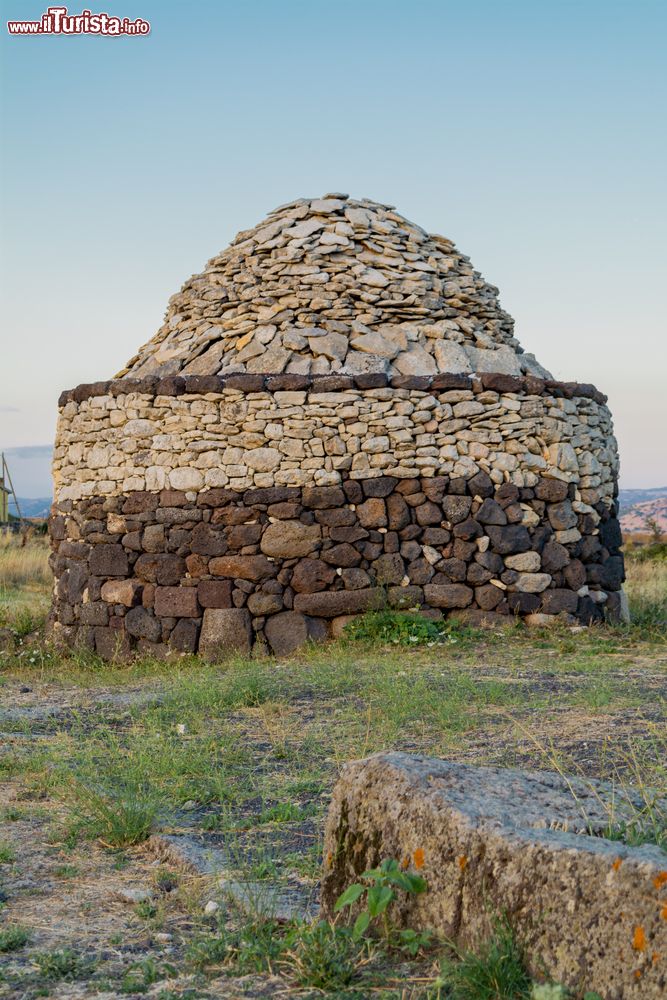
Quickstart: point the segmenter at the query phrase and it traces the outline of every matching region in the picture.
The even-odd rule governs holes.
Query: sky
[[[48,446],[54,436],[58,394],[66,387],[111,377],[159,327],[169,297],[242,229],[254,226],[271,208],[297,197],[340,191],[389,203],[425,229],[450,237],[501,294],[501,304],[515,317],[517,337],[558,378],[594,383],[609,396],[621,453],[621,486],[640,488],[667,484],[665,288],[665,41],[667,5],[663,0],[475,0],[190,0],[107,0],[88,9],[150,21],[150,35],[130,38],[8,36],[5,20],[40,18],[48,3],[3,0],[0,30],[0,235],[2,302],[0,448],[10,449],[18,494],[48,497]]]

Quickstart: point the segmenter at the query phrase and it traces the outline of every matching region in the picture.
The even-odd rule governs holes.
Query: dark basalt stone
[[[304,487],[302,493],[301,501],[304,507],[308,508],[317,509],[336,508],[345,504],[345,496],[343,492],[339,487],[332,486],[316,487]]]
[[[94,575],[115,577],[128,575],[129,566],[127,554],[121,545],[113,543],[94,546],[90,554],[89,563],[90,573]]]
[[[523,525],[516,525],[496,526],[490,525],[487,529],[493,550],[501,555],[517,554],[529,550],[531,546],[529,533]]]
[[[545,613],[575,615],[582,620],[600,620],[606,607],[619,616],[623,561],[618,553],[618,521],[605,505],[599,504],[600,521],[573,511],[574,488],[557,480],[541,479],[533,489],[506,483],[496,489],[487,475],[480,472],[470,479],[439,477],[405,480],[385,476],[328,487],[276,487],[237,491],[221,488],[200,493],[195,505],[182,490],[140,491],[124,497],[95,497],[60,505],[51,517],[52,567],[58,578],[54,615],[68,640],[112,657],[117,642],[122,655],[144,650],[163,656],[196,652],[203,612],[243,610],[261,642],[278,627],[270,623],[288,613],[298,616],[290,620],[309,638],[326,635],[328,619],[381,607],[386,598],[393,608],[424,606],[424,612],[438,614],[465,609],[472,615]],[[317,525],[318,545],[306,558],[260,555],[264,532],[288,524]],[[505,566],[503,556],[531,550],[541,554],[541,570],[552,575],[552,586],[539,595],[515,592],[521,573]],[[134,606],[111,605],[101,599],[102,585],[118,578],[139,581]],[[578,525],[582,539],[566,545],[556,542],[552,533]],[[106,524],[108,513],[122,513],[126,530],[111,535]],[[602,604],[577,593],[585,584],[610,596]],[[534,510],[542,521],[529,531],[523,523],[523,504]],[[67,538],[71,518],[80,537]],[[491,582],[495,578],[509,588],[506,592]]]
[[[354,384],[359,389],[386,388],[389,384],[389,377],[383,373],[365,373],[363,374],[358,374],[354,376]]]
[[[240,373],[236,374],[225,375],[225,380],[227,387],[245,392],[257,392],[263,390],[267,376],[263,374]]]
[[[520,393],[524,385],[524,378],[496,373],[483,373],[479,376],[484,389],[491,390],[501,393],[509,392],[512,393]]]
[[[382,498],[386,497],[394,491],[398,481],[393,477],[380,477],[372,479],[365,480],[361,483],[365,497],[378,497]]]
[[[570,561],[570,555],[566,547],[552,539],[543,547],[541,555],[541,564],[543,572],[554,573],[564,568]]]
[[[577,593],[568,589],[550,589],[545,591],[540,595],[541,599],[541,610],[547,614],[558,614],[564,612],[575,613],[577,609],[579,599]]]
[[[316,617],[331,618],[349,614],[358,614],[380,609],[386,604],[386,594],[384,589],[379,587],[362,590],[348,591],[326,591],[310,594],[301,593],[294,596],[294,609]]]
[[[125,630],[131,637],[148,639],[149,641],[156,642],[160,640],[162,632],[160,623],[151,611],[143,607],[136,607],[129,610],[124,618]]]
[[[354,381],[353,377],[334,374],[311,375],[313,392],[336,392],[343,391],[354,388]]]
[[[467,496],[455,496],[444,496],[442,502],[442,510],[444,515],[444,519],[453,525],[462,522],[468,518],[472,505],[472,499]]]
[[[483,498],[492,497],[494,492],[494,487],[493,482],[486,472],[480,472],[468,479],[468,491],[471,496],[479,496]]]
[[[312,379],[308,376],[294,373],[286,373],[277,375],[271,375],[266,378],[266,389],[271,392],[284,391],[299,391],[309,389],[312,383]]]
[[[481,506],[474,516],[477,521],[483,524],[504,525],[507,523],[507,515],[500,505],[495,501],[488,497],[483,502]]]

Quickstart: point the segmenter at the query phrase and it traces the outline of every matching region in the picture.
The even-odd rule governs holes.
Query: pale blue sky
[[[501,302],[516,318],[518,338],[558,377],[594,382],[610,396],[621,447],[623,486],[650,486],[667,482],[664,444],[665,408],[665,53],[667,6],[663,0],[558,0],[477,0],[255,0],[173,3],[168,0],[107,0],[89,9],[150,20],[153,31],[145,38],[8,37],[4,20],[39,17],[48,3],[2,0],[2,247],[3,331],[0,447],[47,444],[52,438],[59,390],[112,375],[159,326],[168,297],[235,234],[287,199],[338,190],[393,203],[409,219],[453,239],[501,293]],[[17,484],[20,492],[49,492],[41,473]]]

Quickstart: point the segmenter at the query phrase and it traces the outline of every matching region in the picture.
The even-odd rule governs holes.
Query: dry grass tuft
[[[0,535],[0,590],[18,587],[49,587],[52,577],[48,565],[49,548],[46,539],[42,536],[29,537],[24,543],[21,535],[9,533]]]

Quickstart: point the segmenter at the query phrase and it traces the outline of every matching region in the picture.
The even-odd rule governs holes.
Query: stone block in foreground
[[[363,871],[387,857],[402,859],[424,858],[422,873],[428,881],[428,893],[405,900],[396,916],[403,926],[431,929],[470,948],[489,935],[494,914],[505,914],[526,950],[532,974],[578,989],[596,990],[606,1000],[647,1000],[664,996],[667,985],[667,855],[656,846],[630,847],[600,836],[610,820],[604,803],[611,801],[611,788],[605,784],[565,779],[554,773],[475,767],[400,753],[384,753],[346,765],[334,790],[325,833],[322,903],[324,915],[331,917],[337,896]]]

